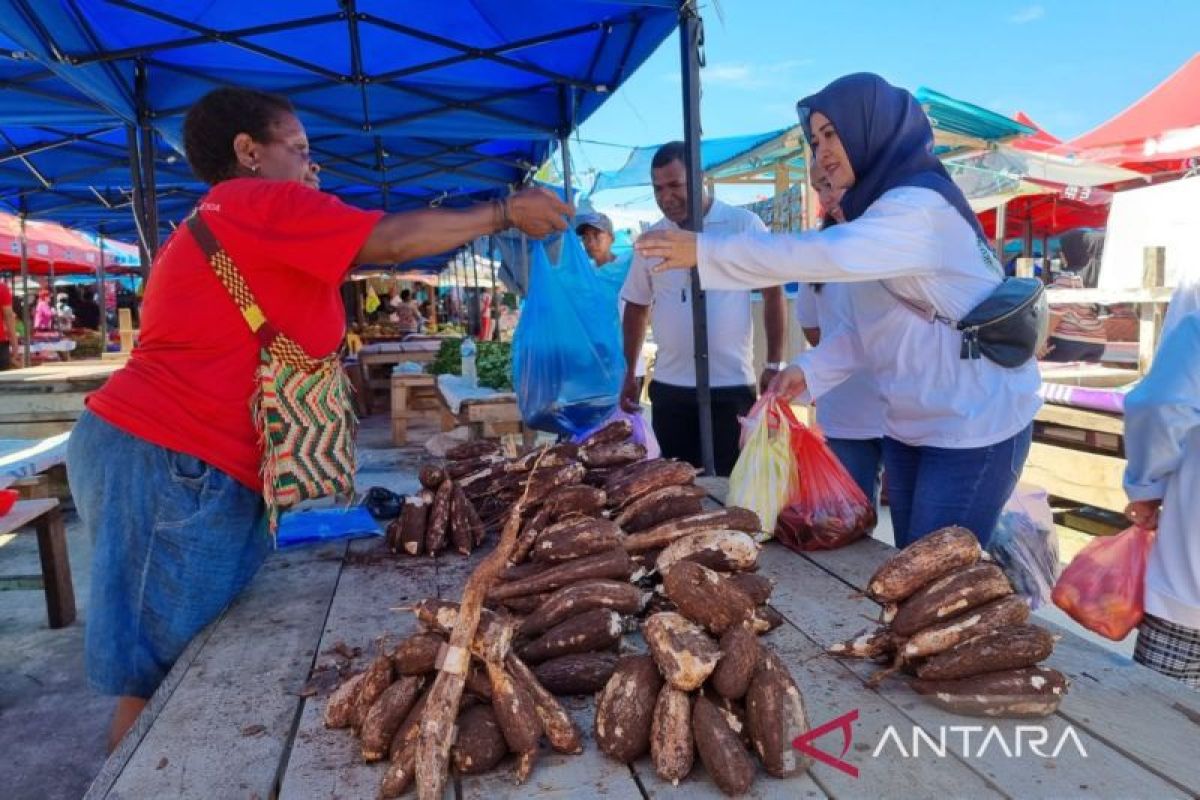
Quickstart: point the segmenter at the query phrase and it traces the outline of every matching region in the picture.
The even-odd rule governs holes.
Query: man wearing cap
[[[620,258],[613,254],[614,232],[611,220],[604,213],[589,213],[579,215],[576,219],[575,229],[583,244],[584,248],[597,270],[597,275],[607,284],[611,286],[618,299],[619,315],[623,314],[625,303],[619,299],[620,291],[630,267],[632,253]],[[639,348],[634,374],[637,388],[637,396],[640,398],[646,372],[646,365],[644,356]]]
[[[692,319],[692,289],[689,273],[677,270],[654,273],[652,262],[635,254],[620,296],[626,303],[623,315],[624,346],[627,361],[640,350],[648,322],[652,323],[657,349],[654,376],[649,388],[654,432],[664,456],[679,458],[702,467]],[[755,382],[762,388],[784,366],[787,308],[782,286],[762,290],[764,324],[766,333],[766,369],[756,382],[753,365],[752,293],[748,291],[706,291],[709,375],[716,473],[727,477],[738,457],[739,417],[746,414],[756,400]],[[682,141],[662,145],[652,160],[651,176],[656,201],[664,216],[652,229],[675,228],[684,224],[688,216],[686,150]],[[750,212],[704,196],[704,231],[725,234],[768,231],[760,219]],[[635,375],[628,370],[621,404],[628,412],[638,409]]]

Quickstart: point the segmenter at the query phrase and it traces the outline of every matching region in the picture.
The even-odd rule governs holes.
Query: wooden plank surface
[[[1200,794],[1200,770],[1196,765],[1196,743],[1200,734],[1200,695],[1177,682],[1144,667],[1115,652],[1081,638],[1040,616],[1037,622],[1061,635],[1049,664],[1070,677],[1073,686],[1060,711],[1061,716],[1154,773],[1191,792]],[[879,563],[896,550],[876,540],[864,540],[841,550],[807,554],[807,558],[854,588],[863,588]]]
[[[1136,369],[1116,368],[1093,364],[1083,364],[1051,368],[1043,363],[1041,371],[1041,379],[1046,383],[1099,388],[1108,388],[1124,386],[1134,382],[1141,376]]]
[[[1128,503],[1122,487],[1125,464],[1124,459],[1098,454],[1089,453],[1039,442],[1033,442],[1022,475],[1022,481],[1042,487],[1051,494],[1118,512]]]
[[[301,706],[300,690],[304,686],[338,578],[345,543],[273,553],[246,591],[210,630],[198,649],[179,661],[148,707],[147,723],[132,752],[118,751],[90,791],[88,797],[156,798],[270,797]]]
[[[343,567],[336,592],[323,625],[313,664],[314,669],[334,663],[333,649],[339,641],[363,651],[353,664],[354,671],[364,669],[376,652],[376,643],[382,636],[384,646],[392,646],[418,627],[413,614],[392,610],[437,594],[436,560],[424,558],[398,560],[389,555],[378,557],[379,539],[351,542],[348,563]],[[305,700],[290,751],[281,770],[279,798],[375,798],[386,767],[384,762],[368,765],[363,762],[359,741],[349,730],[331,730],[324,728],[323,715],[327,694]]]
[[[44,499],[18,500],[7,514],[0,516],[0,536],[17,530],[29,524],[37,518],[54,508],[58,505],[58,500],[51,498]]]
[[[1045,402],[1036,415],[1036,420],[1069,427],[1124,436],[1124,420],[1120,415],[1084,410]]]
[[[1072,744],[1061,750],[1056,759],[1027,752],[1021,759],[1009,757],[997,744],[981,750],[982,729],[969,746],[962,747],[962,734],[948,734],[949,750],[957,753],[984,781],[1008,796],[1028,797],[1095,795],[1117,797],[1184,797],[1188,794],[1110,745],[1112,738],[1099,738],[1081,726],[1073,728],[1087,754],[1084,758]],[[805,633],[825,648],[849,637],[866,624],[862,615],[874,616],[879,608],[867,598],[851,594],[853,587],[807,559],[775,545],[765,547],[761,557],[764,568],[785,571],[791,578],[774,589],[779,603],[792,609]],[[979,719],[957,715],[934,706],[915,695],[902,678],[892,677],[875,690],[904,712],[911,722],[931,733],[936,742],[941,731],[963,725],[995,726],[1008,743],[1016,742],[1018,725],[1037,724],[1043,726],[1049,738],[1046,750],[1052,750],[1072,723],[1059,713],[1041,720]],[[843,663],[865,681],[880,668],[876,664],[848,659]],[[911,731],[897,731],[907,748],[912,744]],[[880,757],[900,758],[897,750],[888,748]],[[1060,659],[1052,655],[1046,665],[1060,668]],[[1076,693],[1092,690],[1075,684],[1071,690]],[[1114,737],[1122,735],[1118,730],[1108,732]],[[860,559],[870,551],[859,550]],[[906,759],[909,764],[922,759]]]

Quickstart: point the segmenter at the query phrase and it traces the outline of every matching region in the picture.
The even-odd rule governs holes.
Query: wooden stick
[[[431,689],[418,741],[416,759],[416,782],[418,798],[422,800],[442,800],[448,774],[450,750],[454,741],[456,721],[470,659],[469,648],[474,639],[486,593],[504,569],[515,546],[520,527],[521,511],[529,492],[527,484],[524,495],[511,509],[497,546],[471,575],[464,586],[457,622],[450,636],[447,655]]]

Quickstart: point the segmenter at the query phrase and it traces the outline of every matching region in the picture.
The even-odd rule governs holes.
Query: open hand
[[[771,380],[767,391],[779,395],[784,401],[790,401],[802,394],[807,390],[806,380],[803,372],[799,366],[790,365]]]
[[[533,238],[543,238],[554,232],[565,230],[568,226],[568,218],[574,215],[574,210],[571,205],[564,202],[554,193],[542,187],[531,187],[522,190],[506,198],[507,212],[511,224]]]
[[[697,236],[695,232],[680,230],[659,230],[643,233],[635,243],[636,252],[641,256],[652,259],[662,259],[652,269],[657,272],[673,269],[687,269],[695,267],[697,262]]]

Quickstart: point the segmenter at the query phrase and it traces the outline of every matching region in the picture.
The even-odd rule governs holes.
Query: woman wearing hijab
[[[823,230],[783,235],[753,234],[719,237],[676,230],[644,234],[637,244],[642,255],[663,259],[658,269],[698,267],[704,289],[745,289],[791,282],[879,282],[886,292],[852,298],[853,324],[794,360],[774,381],[771,388],[788,398],[819,399],[864,363],[868,365],[885,400],[884,455],[896,545],[902,547],[941,527],[958,524],[973,531],[985,546],[1023,467],[1031,443],[1033,417],[1039,407],[1037,366],[1032,360],[1010,369],[986,359],[962,359],[962,334],[943,320],[962,319],[1001,284],[1003,273],[966,200],[933,154],[932,128],[913,96],[874,75],[862,73],[843,77],[797,105],[817,163],[834,186],[845,190],[840,206],[847,222]]]
[[[1172,298],[1160,346],[1149,373],[1125,399],[1126,493],[1132,501],[1125,512],[1134,523],[1158,531],[1147,565],[1144,596],[1145,616],[1139,630],[1134,659],[1193,688],[1200,688],[1200,537],[1196,536],[1196,521],[1200,516],[1200,502],[1194,488],[1200,484],[1200,354],[1200,284],[1182,285]]]

